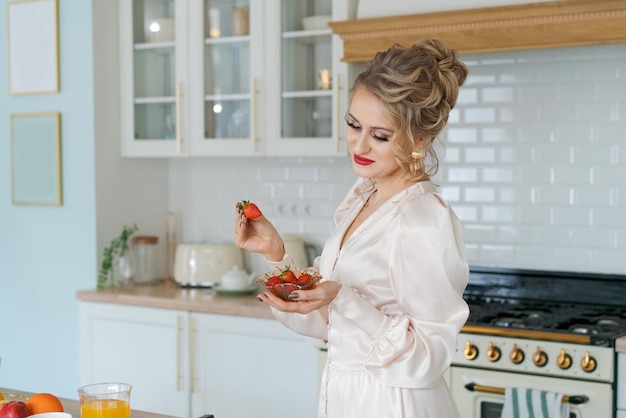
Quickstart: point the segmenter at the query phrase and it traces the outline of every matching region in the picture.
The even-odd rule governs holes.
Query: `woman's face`
[[[395,133],[386,118],[385,108],[377,97],[363,87],[354,91],[346,117],[347,127],[347,142],[352,162],[353,170],[357,176],[375,179],[380,183],[380,181],[395,180],[401,176],[400,168],[395,159],[392,147]]]

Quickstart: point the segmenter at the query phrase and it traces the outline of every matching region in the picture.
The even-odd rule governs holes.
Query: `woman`
[[[468,316],[468,309],[462,297],[469,276],[460,223],[451,208],[437,192],[430,178],[439,167],[432,142],[445,126],[468,71],[456,52],[436,40],[426,39],[408,48],[396,45],[376,55],[366,70],[355,78],[346,119],[348,145],[354,172],[359,178],[335,213],[336,227],[313,265],[324,278],[314,290],[293,292],[286,302],[265,291],[258,299],[271,306],[276,318],[295,332],[328,341],[328,357],[320,394],[318,416],[331,418],[408,417],[454,418],[459,415],[443,377],[454,355],[457,335]],[[264,216],[249,220],[238,210],[235,226],[235,243],[242,248],[263,254],[272,267],[295,266],[277,231]]]

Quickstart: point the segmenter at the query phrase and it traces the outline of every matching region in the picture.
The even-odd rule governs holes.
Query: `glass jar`
[[[149,235],[136,235],[131,238],[132,248],[132,254],[134,269],[133,281],[137,284],[148,283],[157,279],[156,267],[157,259],[157,251],[158,237]]]

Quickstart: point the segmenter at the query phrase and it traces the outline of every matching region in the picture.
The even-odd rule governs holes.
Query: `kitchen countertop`
[[[130,288],[122,289],[87,290],[77,292],[77,299],[85,301],[111,303],[180,310],[254,317],[265,318],[273,318],[270,308],[264,303],[257,301],[256,296],[261,291],[243,295],[228,295],[218,294],[215,290],[198,288],[182,288],[172,282],[162,282],[154,285],[137,285]],[[626,352],[626,335],[616,340],[616,352]]]
[[[626,352],[626,336],[619,337],[616,341],[615,347],[617,352]]]
[[[33,393],[7,388],[0,388],[0,391],[6,400],[13,400],[25,402]],[[66,412],[71,414],[73,418],[80,418],[80,402],[77,400],[63,398],[59,398]],[[175,418],[171,416],[152,413],[134,410],[131,410],[131,418]],[[132,405],[132,397],[131,399],[131,407]]]
[[[269,306],[257,300],[256,296],[260,291],[242,295],[219,294],[215,290],[199,288],[182,288],[172,282],[163,282],[153,285],[136,285],[130,288],[116,289],[88,290],[77,291],[76,295],[79,300],[86,301],[140,306],[201,312],[233,315],[264,318],[274,318]]]

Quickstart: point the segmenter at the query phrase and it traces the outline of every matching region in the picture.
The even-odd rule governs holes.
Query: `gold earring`
[[[423,149],[421,149],[415,148],[417,149],[413,149],[411,153],[411,157],[415,160],[420,160],[424,158],[424,153]]]

